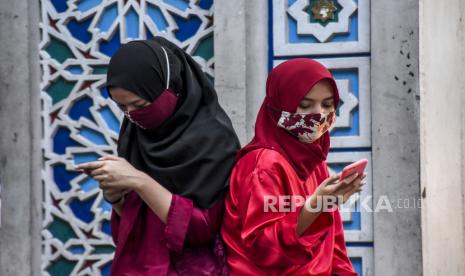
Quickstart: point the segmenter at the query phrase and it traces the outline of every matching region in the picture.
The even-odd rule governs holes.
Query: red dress
[[[232,172],[230,183],[230,191],[226,198],[225,211],[221,233],[227,249],[227,260],[231,275],[357,275],[347,255],[341,218],[338,210],[321,213],[300,238],[296,232],[299,211],[302,207],[297,207],[294,211],[264,212],[265,196],[299,196],[305,198],[313,193],[316,187],[330,175],[324,161],[318,164],[306,181],[300,180],[294,169],[284,157],[276,151],[269,149],[258,149],[246,153],[238,162]]]

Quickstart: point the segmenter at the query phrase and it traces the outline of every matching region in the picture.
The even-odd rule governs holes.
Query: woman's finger
[[[356,178],[351,182],[347,184],[340,187],[336,192],[336,193],[340,195],[344,195],[349,192],[350,192],[355,189],[359,188],[361,183],[362,183],[362,179],[358,177],[354,177]]]
[[[111,186],[106,185],[103,189],[102,187],[101,189],[103,192],[120,193],[125,194],[131,191],[127,189],[122,189],[117,187]]]
[[[90,176],[90,175],[92,171],[93,170],[85,169],[76,169],[78,172],[83,173]]]
[[[103,190],[103,194],[106,196],[111,197],[122,194],[121,191],[111,190],[110,192],[107,188],[107,190]]]
[[[112,196],[116,194],[116,192],[108,189],[102,189],[102,193],[106,196]]]
[[[330,183],[332,183],[338,180],[339,178],[340,177],[336,174],[337,175],[333,175],[327,178],[326,180],[327,184]]]
[[[96,161],[92,161],[94,162],[83,163],[76,166],[76,169],[93,170],[101,167],[102,165],[103,167],[104,162]]]
[[[343,202],[341,203],[344,203],[354,194],[362,190],[360,189],[362,188],[357,187],[355,188],[350,190],[346,192],[343,196]]]
[[[352,186],[350,187],[357,186],[361,183],[362,180],[361,177],[356,177],[351,181],[349,182],[347,186]]]
[[[107,187],[101,190],[105,193],[108,192],[112,193],[121,192],[123,191],[123,190],[113,187],[109,186],[111,187]]]
[[[342,181],[347,183],[348,184],[352,182],[358,177],[358,173],[355,173],[343,179]]]
[[[367,183],[363,181],[359,182],[359,183],[354,185],[353,187],[352,185],[352,189],[351,189],[344,194],[344,198],[345,197],[349,198],[352,194],[362,191],[362,187]]]
[[[344,179],[344,180],[340,182],[344,184],[342,186],[341,184],[335,192],[339,193],[337,194],[343,194],[347,191],[351,189],[352,189],[353,185],[354,185],[357,178],[357,174],[354,174],[350,176]]]
[[[339,190],[346,185],[346,183],[337,181],[332,184],[327,184],[329,185],[325,186],[325,189],[328,193],[333,194],[337,193],[338,189]]]
[[[354,174],[348,177],[347,177],[341,181],[340,180],[340,185],[335,186],[335,188],[334,193],[338,195],[344,194],[346,192],[352,188],[353,178],[354,180],[357,176],[358,175]]]
[[[349,184],[344,183],[344,185],[340,185],[342,186],[336,191],[334,192],[338,195],[343,195],[349,191],[353,189],[353,184],[352,186],[350,182]]]
[[[97,160],[111,160],[115,161],[119,160],[119,157],[112,155],[106,155],[102,157]]]
[[[107,185],[110,184],[105,180],[101,180],[103,181],[99,181],[99,188],[103,190],[105,190],[109,188],[111,186]]]
[[[90,175],[93,177],[97,176],[98,175],[106,174],[106,171],[102,168],[98,168],[100,169],[96,169],[92,171],[91,171]]]
[[[98,175],[92,178],[96,179],[94,180],[101,182],[106,180],[107,179],[106,175]]]
[[[324,184],[325,186],[338,184],[337,181],[339,178],[340,177],[336,174],[337,175],[333,175],[327,178],[324,182]]]

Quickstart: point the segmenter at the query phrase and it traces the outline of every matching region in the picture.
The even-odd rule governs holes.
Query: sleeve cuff
[[[177,195],[173,195],[171,204],[168,213],[167,220],[164,232],[161,239],[166,245],[169,250],[174,251],[179,253],[182,251],[188,228],[191,215],[193,211],[193,204],[192,200]]]

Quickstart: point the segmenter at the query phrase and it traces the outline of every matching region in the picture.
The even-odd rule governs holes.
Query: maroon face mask
[[[143,129],[156,129],[172,115],[175,111],[176,106],[178,97],[176,93],[169,89],[170,72],[170,68],[168,56],[166,50],[162,47],[164,53],[166,58],[167,68],[167,81],[165,90],[149,105],[140,109],[129,111],[124,111],[125,116],[133,123]]]
[[[172,91],[167,89],[162,92],[160,96],[156,98],[154,102],[147,106],[140,109],[129,111],[124,112],[126,117],[132,122],[143,129],[156,129],[171,116],[174,112],[176,107],[177,101],[177,95]]]

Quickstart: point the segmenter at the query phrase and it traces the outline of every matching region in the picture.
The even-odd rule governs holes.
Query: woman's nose
[[[314,107],[310,110],[310,113],[321,113],[323,112],[323,108],[319,105],[318,105]]]
[[[130,112],[136,109],[134,106],[127,106],[126,109],[127,112]]]

